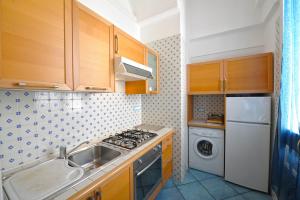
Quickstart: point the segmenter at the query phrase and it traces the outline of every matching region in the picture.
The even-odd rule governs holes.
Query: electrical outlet
[[[197,111],[200,112],[205,112],[205,109],[203,108],[198,108]]]
[[[134,107],[133,105],[133,110],[134,112],[138,112],[141,111],[141,106],[139,105],[135,105]]]

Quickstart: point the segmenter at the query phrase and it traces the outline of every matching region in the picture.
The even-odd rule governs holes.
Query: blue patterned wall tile
[[[141,123],[141,112],[134,111],[133,106],[141,106],[141,95],[128,96],[123,93],[108,94],[94,93],[84,93],[50,92],[45,91],[41,92],[21,91],[0,91],[0,162],[2,170],[8,170],[47,156],[57,152],[59,145],[66,145],[68,148],[76,145],[84,140],[96,138],[101,139],[117,132],[134,126]]]

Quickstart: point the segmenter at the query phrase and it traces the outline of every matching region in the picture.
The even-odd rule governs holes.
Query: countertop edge
[[[132,162],[143,154],[144,152],[149,150],[154,146],[160,142],[166,136],[170,134],[175,134],[175,129],[171,128],[164,128],[158,131],[150,131],[157,133],[159,137],[156,137],[138,148],[133,150],[127,154],[123,155],[123,156],[104,168],[101,169],[95,173],[94,173],[85,179],[75,185],[71,187],[66,189],[67,190],[57,196],[54,197],[54,200],[59,200],[66,199],[71,197],[81,190],[82,190],[89,186],[94,182],[102,182],[109,178],[110,174],[114,173],[121,169],[123,167]],[[99,177],[95,178],[95,177],[98,173],[102,174]],[[80,185],[80,187],[77,186]]]

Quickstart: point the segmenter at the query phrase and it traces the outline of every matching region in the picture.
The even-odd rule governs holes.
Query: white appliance
[[[4,199],[3,195],[2,182],[2,173],[0,170],[0,200]]]
[[[271,97],[226,97],[226,113],[225,162],[225,180],[250,188],[268,193],[269,173],[270,145],[270,131],[271,109]]]
[[[224,131],[219,129],[210,129],[206,128],[190,127],[189,130],[189,167],[221,176],[224,176]]]
[[[120,80],[131,81],[141,80],[152,79],[153,77],[152,72],[152,68],[146,66],[136,62],[124,57],[116,57],[115,60],[115,68],[116,80]]]

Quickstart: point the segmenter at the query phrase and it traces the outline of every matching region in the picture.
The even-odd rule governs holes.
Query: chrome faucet
[[[69,154],[70,154],[80,147],[81,145],[85,144],[89,144],[89,141],[85,141],[79,144],[75,147],[72,149],[67,153],[66,148],[66,146],[60,146],[59,154],[59,158],[62,159],[63,159],[67,158]]]

